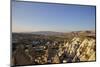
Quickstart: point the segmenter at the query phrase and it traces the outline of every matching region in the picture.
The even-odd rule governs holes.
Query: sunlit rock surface
[[[77,37],[75,37],[70,41],[73,41],[69,44],[66,45],[70,46],[67,48],[70,48],[66,50],[69,56],[70,54],[71,58],[72,56],[73,58],[72,62],[79,61],[95,61],[95,57],[96,53],[95,55],[96,50],[94,49],[96,49],[95,45],[96,47],[95,40],[96,39],[90,38],[86,38],[88,37],[84,38],[81,42],[81,38]]]

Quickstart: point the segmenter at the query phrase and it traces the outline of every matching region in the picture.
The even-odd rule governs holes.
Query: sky
[[[13,1],[12,4],[12,32],[26,32],[43,31],[49,31],[64,32],[73,31],[90,30],[95,30],[95,6],[86,6],[78,5],[58,4],[43,3],[31,2],[20,2],[16,1],[18,2]]]

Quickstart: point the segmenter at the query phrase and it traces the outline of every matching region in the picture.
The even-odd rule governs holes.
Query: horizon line
[[[77,30],[71,31],[67,31],[61,32],[63,31],[27,31],[23,32],[25,31],[19,32],[10,31],[13,33],[25,33],[38,32],[58,32],[59,34],[59,32],[63,33],[72,32],[85,31],[96,31],[96,29],[92,29],[90,30],[79,30],[75,31]]]

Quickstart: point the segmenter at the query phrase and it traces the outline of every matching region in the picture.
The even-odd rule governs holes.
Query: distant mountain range
[[[46,35],[64,35],[66,33],[59,32],[47,31],[39,31],[35,32],[30,32],[33,34]]]
[[[43,31],[31,32],[32,34],[45,35],[54,35],[55,37],[55,35],[59,36],[68,35],[81,35],[79,34],[88,35],[93,34],[94,36],[95,32],[93,29],[93,31],[89,30],[85,31],[77,31],[67,32],[63,33],[65,32],[60,32],[48,31]]]
[[[94,37],[95,33],[95,30],[87,30],[85,31],[78,31],[66,32],[61,32],[49,31],[41,31],[29,32],[21,32],[19,33],[31,34],[42,35],[46,35],[49,36],[47,35],[52,36],[67,36],[65,35],[70,36],[85,35],[93,35]]]

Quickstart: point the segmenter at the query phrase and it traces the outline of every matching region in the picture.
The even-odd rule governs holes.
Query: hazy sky
[[[24,32],[41,31],[55,31],[60,32],[75,31],[86,30],[90,30],[95,29],[95,7],[93,6],[85,6],[73,5],[69,5],[53,4],[40,3],[28,2],[13,2],[12,5],[12,32]]]

